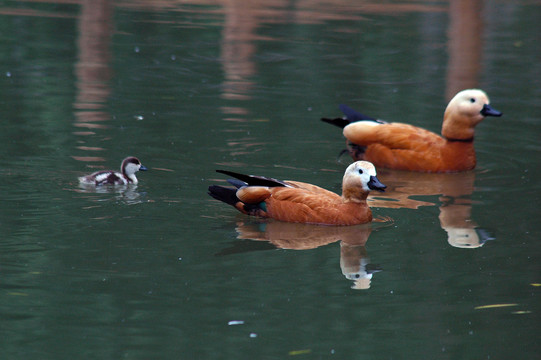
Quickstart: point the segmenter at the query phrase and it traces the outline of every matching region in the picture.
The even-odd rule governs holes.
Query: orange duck
[[[498,117],[503,114],[490,106],[488,97],[482,90],[474,89],[460,91],[449,103],[445,111],[442,127],[441,136],[429,131],[412,125],[401,123],[390,123],[372,118],[359,113],[342,104],[340,108],[347,117],[332,119],[322,118],[321,120],[343,128],[343,133],[348,143],[348,151],[354,160],[364,160],[372,162],[375,166],[393,169],[436,173],[464,171],[473,169],[476,164],[476,157],[473,143],[475,126],[481,122],[486,116],[494,116]]]
[[[235,188],[213,185],[208,188],[210,196],[231,205],[244,214],[276,219],[281,221],[330,225],[354,225],[371,222],[372,214],[366,200],[370,190],[384,191],[386,187],[377,179],[374,165],[366,161],[357,161],[349,166],[346,170],[343,179],[341,196],[335,193],[311,184],[295,181],[283,181],[265,177],[241,174],[229,171],[217,170],[217,172],[237,178],[228,180]]]

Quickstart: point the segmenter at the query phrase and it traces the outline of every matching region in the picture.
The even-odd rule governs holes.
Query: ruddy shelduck
[[[217,172],[237,178],[228,180],[235,188],[213,185],[208,188],[210,196],[231,205],[244,214],[290,222],[330,225],[354,225],[372,222],[372,213],[366,200],[370,190],[383,191],[387,187],[378,180],[374,165],[366,161],[358,161],[348,166],[345,172],[342,183],[342,196],[314,185],[296,181],[284,181],[258,176],[246,175],[224,170],[216,170]]]
[[[480,89],[468,89],[460,92],[450,101],[445,111],[442,127],[441,136],[422,128],[403,123],[390,123],[363,115],[344,105],[339,106],[346,117],[333,119],[322,118],[321,120],[343,128],[343,133],[347,140],[348,150],[354,160],[364,160],[372,162],[375,166],[393,169],[435,173],[464,171],[473,169],[476,165],[476,157],[474,147],[474,128],[487,116],[500,117],[502,113],[489,106],[489,97]]]

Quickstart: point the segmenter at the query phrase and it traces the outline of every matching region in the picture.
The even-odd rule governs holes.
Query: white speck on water
[[[134,46],[134,51],[135,53],[139,53],[140,52],[140,48],[136,46],[135,48]]]
[[[11,72],[7,71],[6,73],[6,77],[11,77],[12,76]]]
[[[228,325],[240,325],[244,324],[244,321],[242,320],[232,320],[228,322]]]
[[[250,333],[249,336],[251,338],[256,338],[258,335],[255,333]]]
[[[135,119],[139,121],[143,120],[144,118],[145,117],[141,115],[138,115],[134,116]]]

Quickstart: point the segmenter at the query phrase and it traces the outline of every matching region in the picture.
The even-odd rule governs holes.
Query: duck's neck
[[[368,192],[361,188],[362,187],[343,187],[342,197],[342,201],[346,203],[348,202],[361,203],[365,203],[368,195]]]
[[[138,179],[136,178],[135,174],[129,174],[131,175],[126,174],[125,175],[129,180],[131,183],[136,184],[138,183]]]
[[[451,138],[446,137],[445,139],[450,142],[468,143],[472,143],[474,141],[474,137],[461,139]]]
[[[442,126],[442,130],[441,132],[443,137],[449,140],[462,141],[466,141],[474,138],[474,127],[471,125],[466,117],[459,116],[455,116],[451,117],[445,116]]]
[[[474,137],[475,126],[484,119],[481,114],[474,116],[470,114],[463,114],[449,107],[445,110],[441,133],[444,138],[453,141],[471,141]]]

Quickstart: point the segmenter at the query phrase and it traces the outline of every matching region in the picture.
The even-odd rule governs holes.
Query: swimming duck
[[[276,219],[281,221],[330,225],[353,225],[372,222],[372,213],[366,202],[367,197],[370,190],[383,191],[387,187],[378,180],[374,165],[366,161],[358,161],[348,166],[343,177],[341,196],[335,193],[311,184],[295,181],[285,181],[258,176],[248,175],[222,170],[215,171],[236,178],[228,180],[235,188],[213,185],[208,188],[209,195],[216,199],[231,205],[244,214]]]
[[[122,161],[120,173],[112,170],[101,170],[85,176],[79,177],[80,184],[93,185],[118,185],[137,184],[138,180],[134,174],[138,171],[145,171],[149,169],[142,165],[139,159],[129,156]]]
[[[442,127],[441,136],[427,130],[412,125],[401,123],[390,123],[372,118],[343,105],[339,107],[347,117],[332,119],[322,118],[321,120],[343,128],[343,133],[347,140],[350,154],[354,160],[366,160],[372,162],[375,166],[394,169],[424,172],[454,172],[470,170],[476,166],[476,157],[473,143],[474,139],[474,128],[487,116],[502,116],[501,112],[496,110],[489,105],[489,97],[480,89],[468,89],[460,92],[450,101],[445,111]]]

